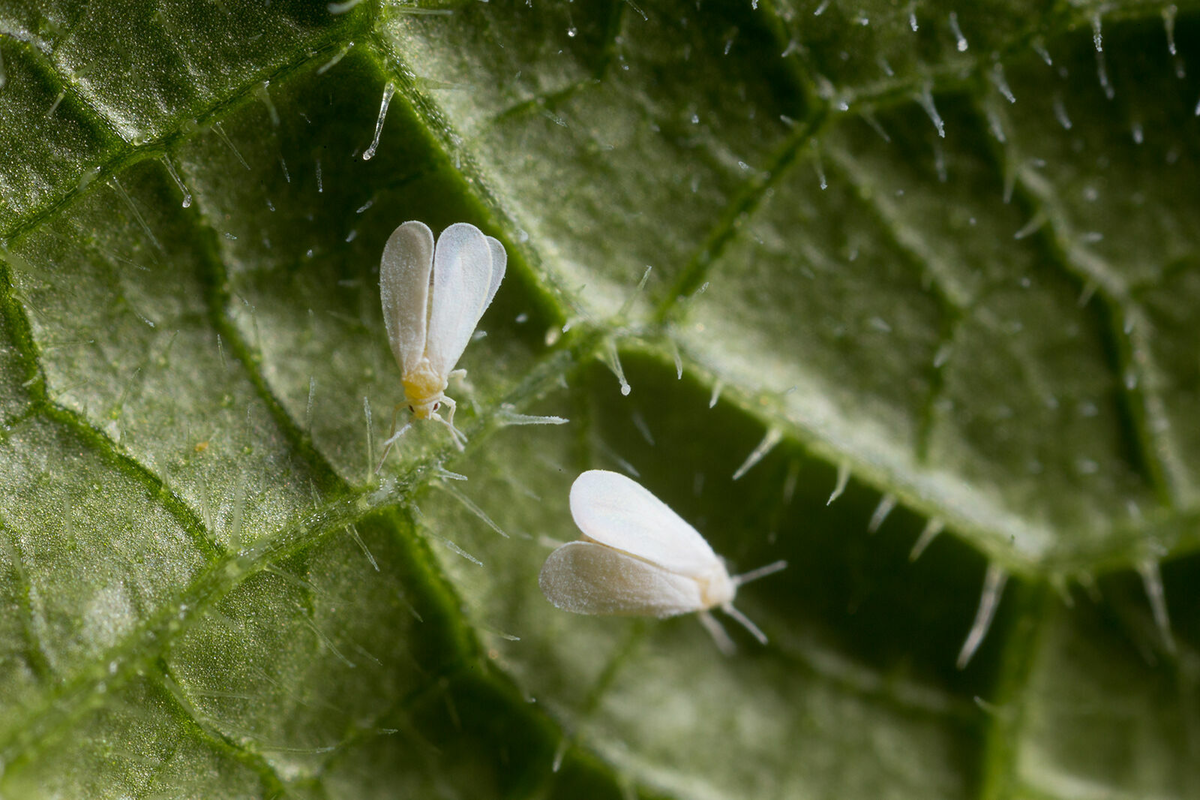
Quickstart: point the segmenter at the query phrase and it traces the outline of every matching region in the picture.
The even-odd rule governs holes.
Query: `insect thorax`
[[[711,573],[703,578],[697,579],[701,586],[701,596],[706,608],[720,607],[732,602],[736,594],[736,585],[722,564],[721,565],[713,569]]]

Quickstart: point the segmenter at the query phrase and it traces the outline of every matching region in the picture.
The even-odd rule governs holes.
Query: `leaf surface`
[[[1184,798],[1197,792],[1200,432],[1198,124],[1200,19],[1193,4],[775,2],[642,6],[633,2],[384,4],[0,3],[0,242],[4,259],[0,332],[0,756],[5,797],[491,797]],[[536,574],[554,545],[577,537],[566,503],[572,479],[589,467],[629,473],[697,528],[737,573],[785,558],[789,569],[743,588],[737,605],[771,637],[766,648],[732,625],[739,652],[724,658],[692,617],[655,621],[566,615],[540,596]],[[384,335],[377,267],[388,234],[407,219],[472,223],[506,244],[510,270],[450,386],[469,444],[460,454],[441,426],[415,424],[375,473],[403,389]]]

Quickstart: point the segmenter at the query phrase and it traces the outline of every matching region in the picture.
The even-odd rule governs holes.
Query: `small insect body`
[[[406,404],[416,420],[433,419],[448,426],[460,450],[465,437],[453,425],[456,402],[445,394],[450,377],[465,375],[465,370],[455,370],[455,366],[504,277],[507,259],[503,244],[468,223],[457,223],[446,228],[435,243],[430,227],[419,221],[408,221],[397,227],[386,243],[381,261],[380,284],[383,313],[389,345],[401,370]],[[382,456],[409,426],[396,433],[396,417],[394,413],[392,430]],[[437,414],[443,403],[450,409],[446,419]]]
[[[763,644],[766,636],[732,605],[739,585],[785,568],[787,563],[780,561],[739,576],[730,576],[723,561],[715,554],[702,535],[644,487],[619,473],[592,469],[581,474],[570,489],[570,506],[573,518],[583,533],[581,540],[564,544],[551,553],[539,574],[539,585],[547,598],[555,607],[578,614],[667,617],[696,612],[722,652],[731,653],[734,643],[709,612],[717,607],[738,621]]]

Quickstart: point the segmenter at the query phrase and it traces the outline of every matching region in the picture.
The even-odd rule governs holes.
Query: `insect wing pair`
[[[381,262],[380,283],[384,320],[389,344],[402,373],[406,401],[415,419],[434,419],[448,426],[460,450],[465,439],[453,424],[455,402],[444,394],[451,376],[465,373],[454,368],[504,277],[507,259],[503,244],[468,223],[457,223],[446,228],[435,243],[431,229],[420,221],[408,221],[398,227],[387,240]],[[384,454],[397,437],[393,415],[393,425]],[[443,402],[450,408],[446,420],[437,414]]]
[[[740,576],[730,576],[724,564],[700,534],[659,499],[636,482],[620,474],[602,470],[582,472],[569,492],[572,516],[583,533],[583,539],[560,546],[547,559],[539,575],[539,584],[547,599],[558,608],[579,614],[666,617],[696,612],[722,651],[731,653],[734,643],[708,611],[717,607],[734,618],[764,644],[767,637],[732,605],[738,586],[786,567],[781,561]]]

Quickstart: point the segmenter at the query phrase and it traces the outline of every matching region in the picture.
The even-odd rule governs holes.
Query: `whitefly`
[[[395,407],[391,431],[380,462],[380,467],[394,442],[410,427],[395,431],[398,412],[406,405],[415,420],[434,420],[448,427],[459,450],[467,438],[454,426],[455,401],[445,394],[451,377],[465,376],[465,370],[454,369],[483,314],[489,306],[505,274],[507,258],[503,244],[468,223],[458,223],[447,227],[436,241],[429,227],[420,221],[408,221],[399,226],[387,240],[381,261],[380,284],[383,313],[389,345],[401,370],[405,401]],[[445,419],[438,413],[444,404],[449,409]]]
[[[554,606],[574,613],[596,615],[667,617],[699,612],[699,618],[724,653],[733,652],[733,642],[709,611],[718,608],[736,620],[762,643],[768,641],[760,629],[732,605],[739,586],[787,567],[782,560],[742,575],[731,576],[722,560],[695,529],[639,483],[621,474],[603,470],[589,470],[578,476],[570,491],[570,510],[584,537],[556,548],[548,557],[539,575],[539,586]]]

